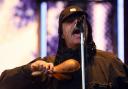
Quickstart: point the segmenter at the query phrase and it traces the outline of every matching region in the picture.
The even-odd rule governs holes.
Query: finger
[[[53,63],[50,63],[49,68],[49,73],[53,73],[54,66]]]
[[[48,70],[46,68],[43,73],[46,74],[48,74]]]
[[[52,73],[53,69],[53,64],[52,63],[48,63],[45,65],[44,72],[46,74]]]
[[[53,70],[54,65],[52,64],[54,63],[49,63],[49,70]]]
[[[38,69],[36,64],[31,64],[30,68],[31,68],[32,71],[36,71]]]

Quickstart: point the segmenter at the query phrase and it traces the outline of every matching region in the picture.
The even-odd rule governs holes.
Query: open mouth
[[[79,29],[75,29],[72,33],[72,35],[76,34],[80,34],[80,30]]]

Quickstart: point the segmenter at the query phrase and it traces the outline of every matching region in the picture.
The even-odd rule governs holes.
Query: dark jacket
[[[89,65],[85,68],[86,80],[86,87],[89,87],[86,89],[128,89],[128,77],[126,73],[127,72],[127,66],[120,61],[116,56],[110,53],[98,50],[96,53],[96,55],[94,57],[94,61]],[[37,77],[33,77],[31,74],[31,72],[29,69],[29,64],[23,66],[8,70],[6,70],[1,74],[0,81],[0,89],[82,89],[81,86],[81,70],[79,70],[71,74],[72,78],[71,80],[58,80],[54,78],[50,78],[46,76],[42,75]],[[33,61],[40,60],[45,60],[49,62],[54,62],[55,58],[54,56],[49,56],[42,59],[40,57]]]

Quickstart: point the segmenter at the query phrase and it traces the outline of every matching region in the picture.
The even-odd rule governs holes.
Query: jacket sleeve
[[[27,83],[31,83],[28,81],[28,77],[26,76],[28,76],[27,72],[26,74],[22,68],[24,67],[22,66],[23,67],[13,68],[15,69],[6,70],[1,74],[0,81],[0,89],[14,89],[12,88],[21,89],[19,88],[24,87]]]
[[[112,79],[112,83],[113,87],[112,89],[128,89],[128,76],[127,72],[128,74],[128,69],[127,65],[123,63],[117,58],[118,59],[113,60],[112,64],[111,65],[111,75],[110,75]]]
[[[0,79],[0,89],[46,89],[44,88],[40,88],[43,87],[43,83],[45,82],[42,77],[43,76],[34,77],[30,74],[32,73],[30,70],[29,66],[30,62],[29,64],[25,65],[15,68],[7,70],[6,70],[1,74]],[[35,59],[37,60],[41,59],[39,58]]]

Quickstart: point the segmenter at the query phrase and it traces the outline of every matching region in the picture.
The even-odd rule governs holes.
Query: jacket
[[[33,61],[25,65],[12,69],[6,70],[1,74],[0,79],[0,89],[82,89],[81,76],[81,69],[72,73],[71,72],[72,79],[68,80],[59,80],[53,77],[50,77],[42,75],[37,77],[32,76],[31,73],[29,66],[30,64],[31,63],[37,60],[43,60],[49,62],[53,62],[53,64],[55,60],[55,56],[47,56],[49,57],[41,58],[42,57],[37,58]],[[108,52],[100,51],[102,50],[97,50],[94,59],[93,63],[92,63],[85,68],[85,76],[86,84],[85,84],[87,89],[128,89],[128,78],[127,74],[128,70],[127,65],[123,63],[114,55]]]

